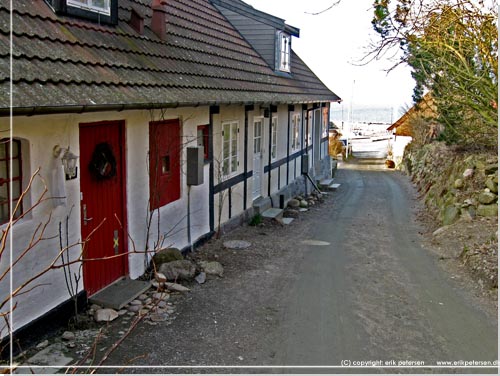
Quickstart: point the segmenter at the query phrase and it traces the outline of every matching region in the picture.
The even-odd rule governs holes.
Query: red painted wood
[[[114,121],[112,122],[86,123],[80,124],[80,183],[82,198],[80,203],[81,217],[82,239],[90,238],[84,247],[84,256],[83,273],[85,289],[90,296],[126,274],[128,269],[126,226],[125,154],[124,121]],[[97,180],[90,172],[89,165],[96,145],[105,141],[111,146],[117,165],[115,177],[103,180]],[[114,240],[115,230],[118,235],[118,243],[117,252],[120,257],[115,257],[115,244]],[[85,204],[87,218],[92,218],[92,221],[84,222],[84,206]],[[90,259],[101,259],[95,261]]]
[[[150,122],[149,146],[150,154],[149,162],[150,174],[150,195],[151,193],[150,206],[151,210],[165,205],[180,198],[180,149],[181,145],[179,120],[169,120]]]

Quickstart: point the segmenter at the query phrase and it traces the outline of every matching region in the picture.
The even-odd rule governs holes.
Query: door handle
[[[85,225],[89,224],[87,223],[93,220],[93,218],[87,218],[87,209],[86,204],[83,204],[83,219],[84,225]]]

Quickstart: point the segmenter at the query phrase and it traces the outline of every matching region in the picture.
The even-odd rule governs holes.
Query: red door
[[[84,247],[84,254],[83,273],[85,289],[90,296],[126,274],[128,267],[126,251],[126,215],[124,139],[124,121],[105,122],[80,124],[80,150],[81,218],[82,240],[89,238]]]

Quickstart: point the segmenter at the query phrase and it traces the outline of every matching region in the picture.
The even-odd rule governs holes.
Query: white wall
[[[145,111],[114,112],[20,117],[14,119],[13,136],[25,140],[23,149],[23,184],[27,184],[30,174],[41,168],[25,203],[25,212],[30,207],[29,202],[34,203],[47,186],[47,198],[53,196],[56,191],[66,193],[65,205],[54,207],[54,200],[47,200],[34,207],[31,213],[14,225],[11,231],[13,261],[15,261],[31,241],[34,235],[40,234],[40,225],[45,227],[43,240],[36,244],[13,269],[14,288],[46,269],[59,256],[59,224],[69,218],[70,243],[78,243],[81,239],[80,216],[80,179],[52,181],[53,170],[60,165],[60,160],[53,157],[52,148],[57,144],[63,147],[68,147],[79,156],[79,123],[112,120],[125,120],[126,128],[127,197],[127,211],[128,231],[133,241],[129,241],[129,251],[133,251],[133,242],[137,251],[145,251],[146,245],[149,187],[149,179],[147,171],[149,121],[160,119],[160,113]],[[27,287],[32,290],[16,298],[17,307],[13,315],[13,331],[21,327],[70,298],[62,269],[48,271]],[[186,221],[187,199],[186,176],[181,174],[181,199],[160,208],[160,235],[167,235],[163,245],[181,248],[188,246]],[[208,204],[209,166],[205,165],[204,185],[191,187],[191,239],[195,241],[209,231]],[[183,141],[186,146],[196,146],[197,126],[209,123],[209,107],[168,109],[164,114],[164,119],[179,118],[182,128]],[[144,253],[129,255],[129,272],[131,278],[136,278],[144,272]],[[9,276],[5,276],[0,282],[0,296],[2,300],[10,294]],[[8,247],[2,255],[0,262],[0,272],[6,271],[10,263]],[[149,246],[151,248],[156,237],[157,222],[155,218],[151,226]],[[1,118],[0,129],[8,136],[9,118]],[[70,258],[77,259],[82,247],[76,246],[70,250]],[[186,151],[183,147],[181,159],[181,172],[185,165]],[[83,290],[83,280],[77,290]],[[1,332],[2,338],[6,333],[5,328]],[[71,268],[77,270],[78,264]]]

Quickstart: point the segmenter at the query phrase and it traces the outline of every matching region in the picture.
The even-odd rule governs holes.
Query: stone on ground
[[[196,282],[199,284],[204,284],[206,281],[206,273],[204,272],[200,272],[195,278]]]
[[[479,195],[478,200],[481,204],[488,205],[492,203],[497,199],[497,195],[493,194],[495,193],[487,192],[483,192]]]
[[[291,208],[298,208],[300,205],[300,201],[296,199],[292,199],[288,202],[288,206]]]
[[[114,310],[109,308],[103,308],[105,309],[100,309],[96,311],[95,310],[94,317],[95,321],[98,322],[110,322],[114,320],[118,317],[118,313]]]
[[[223,276],[223,271],[224,271],[222,266],[219,262],[213,261],[207,262],[209,261],[201,261],[200,264],[201,267],[207,275],[217,275],[221,277]]]
[[[75,335],[73,332],[69,331],[65,331],[62,335],[61,338],[65,341],[74,341],[76,336]]]
[[[164,274],[167,280],[188,280],[193,278],[196,272],[195,265],[191,261],[187,260],[177,260],[166,263],[162,264],[159,269],[160,273]]]
[[[180,292],[186,292],[190,291],[190,289],[186,287],[179,284],[166,282],[165,285],[165,286],[168,290]]]
[[[251,243],[246,241],[240,240],[228,240],[223,243],[223,245],[225,248],[238,250],[239,249],[245,249],[250,247],[251,245]]]
[[[178,249],[174,248],[168,248],[158,251],[153,257],[153,261],[157,268],[161,265],[169,262],[179,260],[183,260],[184,258],[182,254]]]

